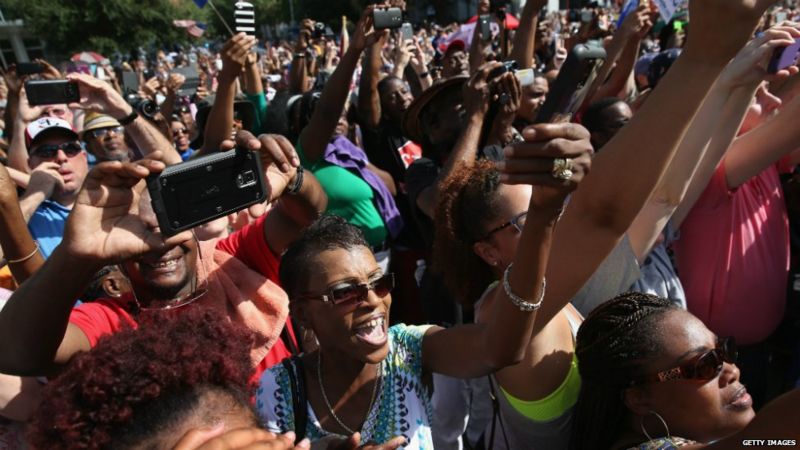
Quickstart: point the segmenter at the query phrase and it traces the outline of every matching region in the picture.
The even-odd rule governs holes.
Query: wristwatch
[[[302,166],[298,166],[296,170],[295,176],[291,184],[287,185],[283,193],[290,195],[296,195],[301,189],[303,184],[304,178],[304,170]]]
[[[125,126],[129,125],[139,117],[139,115],[135,109],[132,109],[132,112],[128,115],[122,118],[116,120],[123,126]]]

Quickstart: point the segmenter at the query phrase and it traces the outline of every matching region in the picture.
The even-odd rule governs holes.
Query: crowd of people
[[[669,19],[647,0],[547,12],[544,0],[528,0],[516,15],[508,5],[481,0],[468,23],[376,29],[375,10],[406,7],[401,0],[366,7],[356,23],[324,24],[304,18],[292,39],[263,41],[242,32],[203,46],[159,49],[90,64],[37,60],[33,75],[7,66],[0,84],[0,448],[342,449],[613,449],[732,448],[765,439],[795,447],[800,435],[800,164],[800,71],[795,62],[772,71],[771,60],[800,41],[800,4],[775,0],[692,0]],[[162,232],[147,180],[168,167],[235,150],[260,159],[268,201],[176,234]],[[606,54],[565,116],[543,123],[539,114],[567,73],[574,49],[584,45]],[[36,80],[68,80],[79,90],[78,102],[37,106],[25,89]]]

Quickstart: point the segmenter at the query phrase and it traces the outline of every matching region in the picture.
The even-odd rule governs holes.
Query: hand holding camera
[[[76,83],[80,95],[77,101],[79,103],[70,105],[70,107],[99,111],[118,119],[123,118],[131,114],[132,108],[124,98],[107,83],[99,80],[89,75],[76,73],[68,75],[68,79],[72,82]]]
[[[377,11],[382,11],[387,10],[386,5],[370,5],[364,12],[356,25],[354,33],[351,40],[350,47],[356,51],[361,52],[369,46],[375,43],[379,39],[389,34],[388,31],[382,30],[378,31],[374,25],[375,18],[373,14]],[[398,26],[402,23],[402,17]]]

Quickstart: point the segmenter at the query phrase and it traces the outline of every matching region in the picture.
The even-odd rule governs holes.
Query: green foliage
[[[79,51],[95,51],[108,55],[116,51],[128,52],[133,51],[140,46],[161,45],[188,41],[189,37],[184,31],[173,26],[172,21],[176,19],[187,19],[206,20],[209,11],[199,10],[191,0],[74,0],[64,1],[42,0],[3,0],[3,11],[6,19],[23,19],[27,27],[44,40],[51,52],[66,54]]]

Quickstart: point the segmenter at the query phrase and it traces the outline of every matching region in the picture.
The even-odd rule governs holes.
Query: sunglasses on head
[[[719,339],[715,348],[699,355],[686,363],[682,365],[643,378],[634,384],[642,384],[648,382],[661,382],[679,380],[709,381],[715,378],[721,373],[724,363],[735,364],[738,357],[738,352],[735,343],[734,338],[729,337]]]
[[[351,282],[344,284],[340,284],[335,287],[328,290],[327,293],[317,296],[304,296],[303,299],[318,300],[335,305],[339,305],[361,303],[367,299],[369,291],[374,291],[376,295],[382,298],[388,295],[394,286],[394,274],[388,273],[375,280],[368,283],[359,283]]]
[[[75,142],[67,142],[60,144],[44,144],[32,150],[30,155],[45,159],[52,159],[56,157],[60,149],[69,157],[72,157],[78,154],[83,150],[79,143]]]

